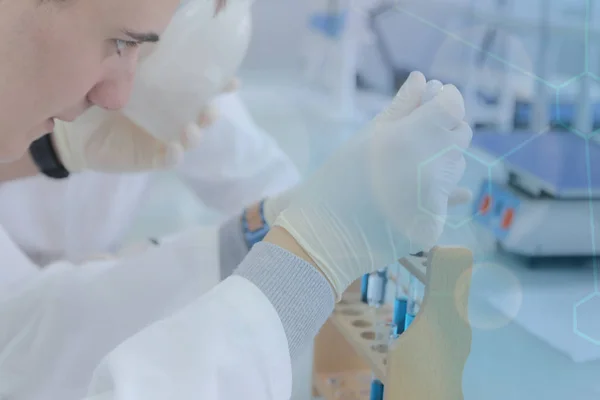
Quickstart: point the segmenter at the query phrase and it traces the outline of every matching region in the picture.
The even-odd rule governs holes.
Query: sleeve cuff
[[[262,291],[275,308],[280,318],[288,340],[290,355],[293,361],[309,345],[333,311],[335,303],[335,297],[328,280],[309,263],[275,245],[263,242],[255,245],[234,274],[250,281]]]

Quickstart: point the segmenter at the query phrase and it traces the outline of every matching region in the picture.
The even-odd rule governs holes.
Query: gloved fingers
[[[414,254],[423,251],[429,251],[437,242],[442,233],[444,224],[443,226],[435,216],[427,214],[421,213],[414,216],[406,231],[406,235],[409,240],[410,254]]]
[[[463,121],[459,123],[458,127],[450,131],[443,130],[440,134],[441,137],[436,138],[445,150],[448,151],[447,156],[453,159],[462,158],[464,155],[464,151],[468,149],[471,143],[473,135],[472,129],[466,121]]]
[[[128,130],[129,136],[125,142],[121,135],[115,136],[115,142],[107,146],[111,149],[119,149],[126,153],[122,158],[126,165],[133,166],[133,170],[138,171],[143,171],[149,169],[159,169],[171,167],[178,164],[182,160],[186,146],[189,146],[193,140],[197,140],[194,136],[194,132],[190,133],[186,130],[176,141],[170,142],[165,142],[151,135],[142,129]],[[129,143],[126,150],[125,143]],[[126,154],[130,154],[129,156],[125,157]]]
[[[457,128],[452,131],[453,135],[455,135],[455,139],[454,143],[461,148],[465,149],[469,148],[472,140],[473,134],[472,129],[466,121],[462,121]]]
[[[431,80],[427,82],[425,91],[422,97],[422,102],[420,103],[424,104],[430,101],[442,91],[444,85],[438,80]]]
[[[454,190],[450,195],[448,199],[448,207],[460,205],[468,203],[472,200],[472,192],[468,188],[460,187]]]
[[[179,144],[183,150],[187,150],[199,147],[203,139],[203,129],[196,123],[189,123],[184,129],[182,134],[180,135],[179,142],[173,142],[172,145]]]
[[[181,143],[168,143],[164,144],[161,144],[161,149],[154,158],[154,168],[168,168],[173,167],[180,163],[183,159],[185,152],[185,150]]]
[[[460,92],[454,85],[449,84],[444,86],[437,96],[414,111],[411,115],[412,118],[421,119],[428,121],[445,130],[454,130],[460,126],[465,117],[465,108],[463,96]]]
[[[297,190],[297,187],[292,187],[294,188],[289,189],[284,192],[279,194],[276,196],[269,197],[265,199],[264,206],[264,215],[267,223],[272,226],[279,214],[289,206]]]
[[[414,71],[409,76],[396,95],[389,107],[380,114],[377,118],[378,121],[391,121],[401,119],[410,114],[419,107],[426,89],[426,80],[422,72]]]
[[[210,104],[204,108],[198,117],[197,121],[197,125],[201,128],[206,128],[210,126],[215,122],[218,117],[218,110],[215,105]]]

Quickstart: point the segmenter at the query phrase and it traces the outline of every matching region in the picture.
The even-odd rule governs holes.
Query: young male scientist
[[[247,1],[224,8],[218,16],[199,28],[194,44],[196,55],[180,54],[178,61],[194,72],[194,84],[206,90],[210,105],[194,120],[197,129],[201,124],[201,145],[190,147],[182,156],[183,160],[172,167],[174,171],[203,203],[224,218],[236,215],[245,206],[282,192],[298,183],[301,176],[294,164],[273,139],[256,124],[232,84],[226,93],[211,96],[212,83],[214,66],[230,71],[235,69],[246,53],[250,37],[251,2]],[[151,170],[132,173],[106,173],[88,170],[76,159],[65,165],[71,173],[55,180],[41,174],[34,164],[30,168],[34,176],[23,178],[17,176],[20,162],[0,166],[0,179],[9,179],[0,185],[0,224],[9,236],[36,265],[44,266],[61,259],[78,263],[100,256],[129,253],[161,241],[156,238],[123,247],[125,237],[145,199],[155,174]],[[68,130],[83,138],[99,130],[112,130],[113,135],[126,136],[143,129],[124,112],[95,109],[92,115],[85,115],[72,122],[56,121],[55,131]],[[172,95],[155,96],[154,110],[143,106],[147,95],[133,90],[134,96],[127,105],[145,111],[137,114],[148,127],[153,125],[151,120],[160,116],[164,122],[173,110],[186,100],[186,91],[175,91],[166,76],[161,80],[152,80],[152,84],[143,81],[143,85]],[[169,55],[156,49],[173,46],[190,39],[179,29],[140,58],[139,67],[166,62]],[[183,18],[181,14],[190,12],[197,5],[189,3],[180,7],[170,25],[195,23],[195,18]],[[0,274],[0,287],[16,273],[6,268]],[[138,74],[137,81],[151,79]],[[26,153],[24,161],[32,160]],[[219,37],[219,43],[215,46],[215,37]],[[224,37],[223,31],[233,33]],[[267,210],[274,203],[268,201]],[[181,121],[182,126],[191,121]],[[176,123],[171,131],[177,131]]]
[[[449,202],[463,199],[465,193],[457,186],[466,165],[461,150],[469,146],[472,133],[465,121],[463,96],[449,84],[431,101],[420,106],[427,82],[420,73],[413,73],[391,104],[365,131],[356,135],[317,172],[294,190],[289,202],[262,241],[256,243],[229,277],[206,293],[202,285],[202,268],[205,263],[203,246],[235,246],[235,240],[193,243],[195,232],[143,253],[123,259],[77,265],[60,261],[42,271],[25,277],[0,294],[0,395],[7,399],[189,399],[288,399],[291,388],[291,360],[312,339],[332,311],[335,302],[355,279],[412,252],[432,247],[441,233]],[[92,105],[114,110],[124,106],[130,90],[141,40],[157,40],[177,6],[179,0],[0,0],[0,156],[4,162],[23,156],[32,142],[53,129],[53,118],[73,120]],[[59,138],[79,145],[64,147],[57,153],[50,138],[31,153],[36,165],[62,172],[61,160],[73,157],[93,158],[94,166],[155,167],[164,153],[165,144],[147,145],[152,138],[137,136],[117,141],[98,136],[83,143],[75,137]],[[2,245],[3,264],[28,262],[7,242]],[[267,228],[245,229],[249,241],[258,241]],[[214,14],[214,2],[207,2],[207,20]]]

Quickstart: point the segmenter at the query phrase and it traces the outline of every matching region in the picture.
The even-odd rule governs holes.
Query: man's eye
[[[140,43],[139,42],[116,39],[115,41],[116,49],[118,55],[121,56],[126,49],[129,48],[133,48],[138,47]]]

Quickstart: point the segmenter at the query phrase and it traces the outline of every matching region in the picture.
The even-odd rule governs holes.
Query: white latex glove
[[[453,193],[459,193],[458,198],[464,197],[464,190],[457,191],[457,184],[464,173],[465,161],[461,150],[469,146],[472,136],[471,128],[462,120],[465,116],[464,102],[460,93],[454,86],[446,85],[441,93],[431,101],[419,107],[426,89],[425,79],[421,73],[413,73],[400,90],[390,107],[384,112],[363,132],[355,136],[316,173],[295,192],[290,206],[280,214],[275,224],[287,230],[314,261],[331,283],[339,299],[349,285],[363,275],[390,264],[403,256],[433,247],[443,231],[449,200],[454,200]]]
[[[280,213],[284,210],[289,206],[294,195],[296,188],[292,188],[278,195],[267,198],[264,203],[264,216],[267,223],[270,227],[274,225],[276,220]]]
[[[79,172],[85,169],[113,173],[138,172],[156,169],[162,169],[174,166],[182,160],[185,151],[198,145],[202,137],[202,130],[213,123],[217,118],[218,110],[210,103],[198,116],[196,121],[190,121],[175,142],[165,142],[152,136],[120,112],[108,111],[95,107],[89,110],[74,122],[57,121],[53,137],[54,144],[59,157],[69,172]],[[224,92],[236,91],[240,82],[233,78],[225,88]]]
[[[420,104],[424,103],[434,98],[441,90],[443,86],[441,82],[434,80],[427,82],[424,93],[420,94],[422,81],[418,79],[409,80],[403,87],[403,91],[398,94],[399,101],[394,103],[395,108],[387,110],[388,112],[393,111],[397,119],[409,114],[415,106],[414,102],[421,98]],[[289,206],[293,197],[296,186],[278,195],[267,198],[264,203],[264,216],[268,225],[272,227],[279,214]],[[467,202],[471,197],[471,192],[465,189],[458,192],[460,198],[455,199],[460,203]],[[401,98],[405,99],[400,101]]]
[[[178,141],[167,143],[153,137],[120,113],[108,111],[95,107],[88,111],[74,122],[67,122],[57,121],[53,135],[54,145],[59,157],[66,168],[71,172],[79,172],[83,170],[92,170],[104,172],[137,172],[149,170],[167,168],[175,165],[181,160],[186,149],[196,145],[200,139],[198,130],[190,129],[185,129]]]

